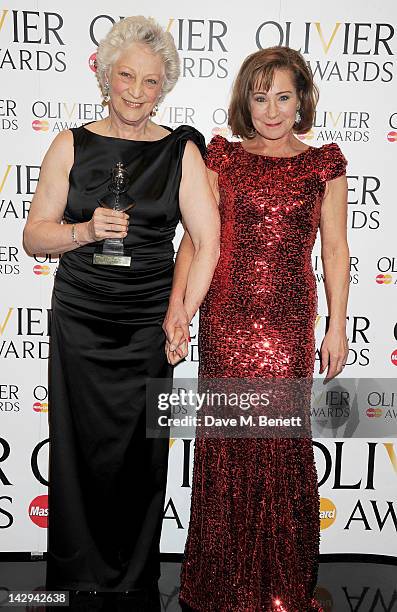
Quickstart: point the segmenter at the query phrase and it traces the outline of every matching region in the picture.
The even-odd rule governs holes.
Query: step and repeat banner
[[[316,399],[315,414],[322,426],[314,442],[321,499],[321,553],[397,554],[397,441],[390,434],[397,426],[397,309],[396,182],[397,126],[397,8],[393,0],[320,3],[286,0],[270,3],[201,2],[197,4],[175,0],[165,3],[128,2],[123,0],[76,3],[39,0],[8,0],[0,9],[0,286],[0,550],[41,552],[46,550],[48,450],[48,403],[47,370],[51,322],[50,297],[59,258],[55,255],[28,257],[22,248],[22,233],[39,175],[41,160],[52,139],[59,132],[106,116],[95,75],[95,52],[98,43],[114,22],[131,14],[151,15],[173,34],[181,58],[182,74],[177,86],[161,105],[156,120],[173,128],[185,123],[202,131],[208,141],[215,133],[230,137],[227,122],[227,108],[232,82],[244,57],[261,48],[281,44],[301,50],[313,70],[321,94],[313,128],[302,140],[315,147],[336,141],[348,160],[350,271],[350,295],[347,326],[350,345],[349,359],[337,390]],[[169,479],[162,535],[162,552],[182,553],[188,527],[194,440],[174,439],[170,441]],[[318,285],[319,304],[316,328],[317,350],[328,325],[319,242],[315,244],[312,262]],[[198,319],[192,323],[192,342],[188,359],[175,370],[178,378],[197,376],[198,355]],[[343,393],[343,377],[367,380],[366,391],[358,401],[348,401]],[[375,421],[382,425],[382,437],[364,428]],[[332,424],[343,413],[349,426],[341,428]],[[116,520],[109,506],[109,521]]]

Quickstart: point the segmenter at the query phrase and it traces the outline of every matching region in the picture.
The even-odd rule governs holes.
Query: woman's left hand
[[[170,343],[166,342],[166,353],[168,362],[172,365],[175,365],[183,359],[187,357],[188,353],[188,340],[184,340],[184,334],[181,328],[176,328],[174,337]],[[177,346],[177,349],[171,350],[171,346]]]
[[[165,350],[168,362],[174,365],[187,356],[188,352],[188,343],[190,339],[189,334],[189,319],[182,301],[171,300],[169,304],[167,312],[162,326],[166,336]]]
[[[321,345],[320,353],[321,359],[320,373],[322,374],[328,367],[326,379],[329,380],[335,377],[342,372],[347,360],[349,351],[348,342],[345,330],[333,330],[329,329],[326,334]]]

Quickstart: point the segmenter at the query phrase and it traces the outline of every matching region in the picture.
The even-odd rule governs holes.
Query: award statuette
[[[109,192],[102,197],[98,201],[101,206],[115,210],[124,212],[132,208],[134,204],[126,193],[129,187],[131,180],[129,175],[126,169],[120,161],[111,171],[111,179],[108,188]],[[109,238],[104,240],[103,245],[99,246],[93,257],[93,264],[113,266],[130,266],[131,262],[131,254],[124,249],[123,239],[119,238]]]

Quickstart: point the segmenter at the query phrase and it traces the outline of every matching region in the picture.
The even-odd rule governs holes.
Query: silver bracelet
[[[82,245],[79,241],[76,234],[76,224],[72,224],[72,238],[73,242],[77,244],[80,248]]]

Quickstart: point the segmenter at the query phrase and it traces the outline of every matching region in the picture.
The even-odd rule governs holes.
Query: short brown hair
[[[264,91],[268,91],[271,87],[276,69],[288,69],[292,73],[300,104],[301,121],[293,126],[294,132],[298,134],[306,133],[313,125],[315,109],[319,94],[317,86],[313,83],[313,76],[310,68],[301,54],[297,51],[288,47],[276,46],[260,50],[248,56],[244,61],[236,78],[233,88],[231,102],[229,107],[228,122],[233,134],[242,138],[252,138],[256,135],[252,122],[249,101],[249,96],[253,89],[259,82]]]

